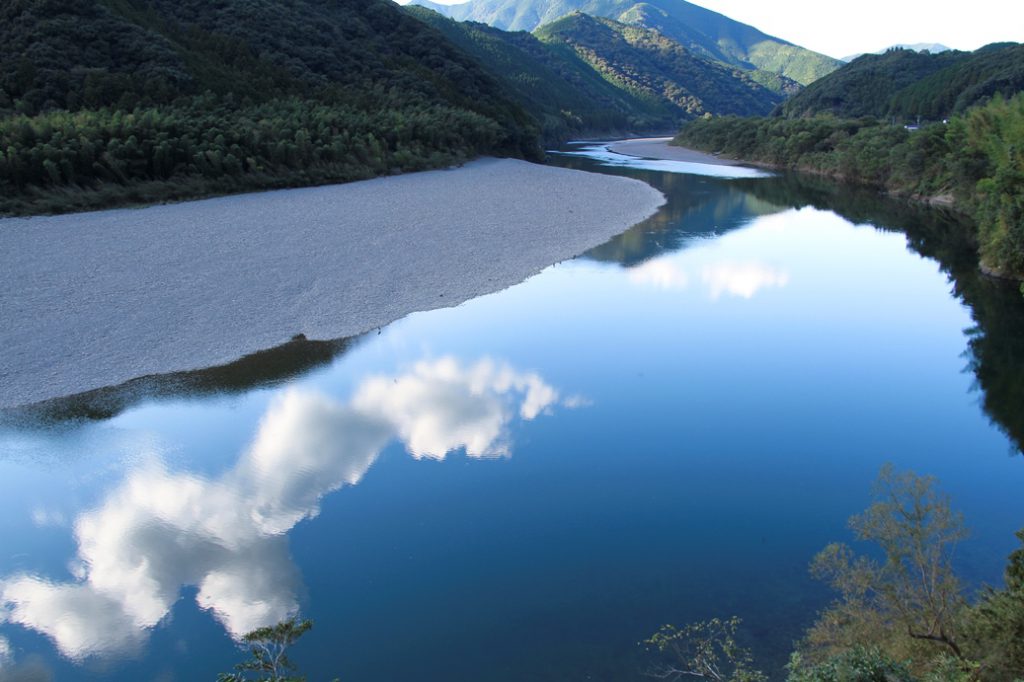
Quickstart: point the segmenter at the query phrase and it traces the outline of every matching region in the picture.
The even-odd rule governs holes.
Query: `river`
[[[517,285],[449,308],[416,313],[365,336],[328,342],[298,341],[224,367],[147,379],[0,414],[0,671],[58,679],[211,680],[245,657],[231,638],[298,611],[316,622],[291,655],[312,681],[639,680],[650,658],[639,643],[663,624],[737,615],[759,666],[778,678],[792,645],[832,596],[808,575],[808,562],[828,541],[851,540],[845,520],[869,504],[871,483],[884,463],[936,477],[973,530],[957,557],[971,585],[998,584],[1015,530],[1024,525],[1024,302],[1015,287],[980,277],[954,217],[819,181],[740,170],[630,161],[579,144],[549,163],[643,179],[669,199],[653,218],[578,258],[560,263]]]

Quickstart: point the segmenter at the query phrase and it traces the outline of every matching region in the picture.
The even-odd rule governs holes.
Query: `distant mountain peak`
[[[753,27],[684,0],[525,0],[477,0],[450,6],[439,5],[429,0],[411,0],[416,4],[426,6],[450,18],[485,23],[500,29],[533,31],[576,11],[654,30],[676,41],[695,54],[751,72],[761,72],[778,75],[805,85],[838,68],[842,62],[769,35]]]

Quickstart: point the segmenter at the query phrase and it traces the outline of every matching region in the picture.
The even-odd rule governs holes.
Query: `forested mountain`
[[[890,103],[889,109],[891,114],[907,118],[919,116],[927,120],[939,120],[965,111],[970,107],[986,101],[998,92],[1008,97],[1024,89],[1024,45],[1013,43],[1002,43],[984,47],[972,53],[963,53],[963,58],[895,94]]]
[[[356,179],[390,172],[440,166],[483,153],[532,157],[540,155],[537,123],[518,105],[506,98],[501,83],[441,35],[387,0],[292,1],[247,0],[13,0],[0,6],[0,212],[58,210],[269,187]]]
[[[826,113],[845,118],[869,116],[885,118],[894,116],[905,121],[915,121],[919,116],[925,120],[941,120],[986,100],[999,91],[1008,96],[1024,89],[1024,46],[1013,42],[989,45],[974,52],[949,51],[933,54],[904,49],[892,49],[881,55],[865,55],[809,86],[784,104],[781,111],[787,117],[803,117]]]
[[[536,30],[536,37],[550,45],[568,47],[607,79],[646,101],[668,103],[681,118],[690,118],[708,113],[714,114],[765,115],[783,98],[757,83],[743,70],[697,56],[676,42],[655,31],[602,18],[597,18],[576,12]]]
[[[596,132],[664,130],[679,124],[680,116],[676,108],[664,99],[641,96],[606,79],[570,47],[542,42],[535,36],[523,31],[507,32],[476,22],[457,22],[424,7],[408,6],[407,11],[442,32],[448,39],[474,57],[490,72],[500,78],[508,94],[540,121],[546,142],[554,144],[573,136]]]
[[[683,0],[650,0],[642,3],[631,0],[473,0],[459,5],[443,6],[424,0],[413,0],[458,20],[468,20],[485,23],[502,29],[532,31],[545,24],[553,22],[574,11],[656,30],[699,55],[748,70],[766,72],[761,77],[762,83],[782,93],[785,83],[772,81],[772,74],[782,75],[801,84],[808,84],[841,66],[841,62],[763,33],[755,28]]]
[[[940,53],[953,49],[940,43],[916,43],[914,44],[901,44],[891,45],[890,47],[870,53],[858,53],[841,58],[841,62],[851,62],[856,59],[865,54],[883,54],[888,51],[894,49],[905,49],[919,52]]]

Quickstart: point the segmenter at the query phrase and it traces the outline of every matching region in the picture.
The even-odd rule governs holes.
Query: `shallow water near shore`
[[[759,665],[778,679],[789,650],[831,595],[807,575],[809,559],[830,540],[850,541],[845,519],[868,505],[871,482],[884,462],[937,477],[973,531],[959,553],[960,569],[973,586],[999,583],[1015,530],[1024,525],[1024,458],[1020,457],[1024,304],[1013,288],[979,277],[952,218],[794,177],[712,177],[649,164],[614,165],[598,147],[597,154],[552,157],[551,164],[645,179],[669,198],[657,215],[608,243],[500,292],[450,308],[413,314],[375,333],[329,343],[301,342],[226,367],[140,381],[4,415],[0,428],[0,670],[49,674],[54,679],[211,680],[244,657],[231,638],[299,610],[316,623],[292,655],[310,680],[638,680],[650,658],[638,643],[662,625],[737,614]]]

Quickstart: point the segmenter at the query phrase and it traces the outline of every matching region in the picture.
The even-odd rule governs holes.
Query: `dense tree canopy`
[[[339,0],[329,3],[300,0],[284,5],[266,0],[15,0],[0,7],[0,155],[0,212],[52,211],[270,187],[350,180],[397,171],[442,166],[483,153],[537,158],[540,154],[537,123],[504,95],[501,83],[441,35],[386,0]]]
[[[936,122],[963,112],[975,105],[984,103],[998,92],[1008,96],[1024,89],[1024,45],[1004,43],[990,45],[973,52],[947,51],[934,54],[906,49],[891,49],[883,54],[864,55],[812,84],[784,104],[779,113],[790,118],[829,114],[842,118],[858,118],[868,116],[897,119],[897,123]]]

